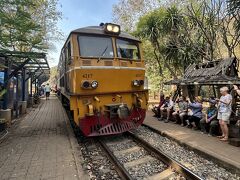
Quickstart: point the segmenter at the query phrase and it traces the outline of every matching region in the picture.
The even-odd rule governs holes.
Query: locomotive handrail
[[[84,93],[66,93],[69,95],[84,96],[89,96],[93,95],[95,96],[100,95],[115,94],[117,95],[118,94],[132,93],[141,92],[147,92],[149,91],[145,89],[143,90],[139,90],[125,91],[121,91],[113,92],[115,91],[107,92],[89,92],[82,94]]]

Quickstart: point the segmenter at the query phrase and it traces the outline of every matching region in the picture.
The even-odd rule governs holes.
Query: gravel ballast
[[[232,180],[240,180],[240,177],[236,174],[234,174],[223,168],[211,161],[200,156],[194,152],[182,146],[166,137],[162,136],[159,134],[151,131],[149,128],[141,126],[141,127],[136,130],[133,131],[134,133],[158,149],[169,155],[169,156],[178,161],[183,165],[187,167],[195,173],[201,177],[205,179]]]

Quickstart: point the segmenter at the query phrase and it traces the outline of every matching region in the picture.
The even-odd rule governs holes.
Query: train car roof
[[[87,26],[89,27],[80,28],[72,31],[71,33],[76,33],[91,34],[105,35],[109,35],[107,34],[106,34],[103,28],[104,27],[98,26]],[[117,37],[124,38],[132,40],[139,41],[140,43],[140,40],[133,36],[127,33],[121,31],[121,33],[115,37]]]

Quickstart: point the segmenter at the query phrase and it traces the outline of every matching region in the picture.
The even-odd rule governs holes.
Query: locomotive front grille
[[[114,119],[118,118],[118,111],[117,113],[119,106],[122,104],[107,104],[109,105],[105,105],[106,109],[105,111],[107,115],[110,119]],[[126,105],[125,103],[124,105]]]

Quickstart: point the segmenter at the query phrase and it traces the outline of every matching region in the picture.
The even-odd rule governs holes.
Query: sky
[[[59,4],[58,9],[63,14],[63,18],[59,22],[57,26],[64,34],[64,41],[56,42],[54,43],[56,47],[56,50],[52,50],[48,52],[49,65],[52,67],[57,65],[58,63],[60,52],[63,45],[67,37],[71,31],[81,27],[96,25],[98,25],[102,22],[112,22],[112,6],[118,2],[118,0],[59,0]]]

